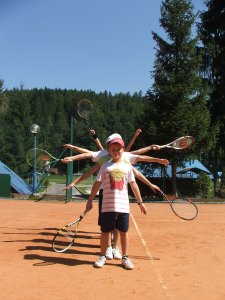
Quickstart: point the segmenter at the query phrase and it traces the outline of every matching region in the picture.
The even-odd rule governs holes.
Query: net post
[[[66,181],[66,186],[70,184],[72,182],[73,178],[73,162],[71,162],[67,164]],[[71,116],[70,125],[70,143],[73,144],[73,116]],[[68,200],[72,198],[72,188],[68,190],[66,190],[66,200]],[[70,156],[72,155],[72,151],[70,148]]]

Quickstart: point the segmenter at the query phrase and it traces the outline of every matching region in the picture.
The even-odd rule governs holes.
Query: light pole
[[[37,186],[37,182],[36,165],[36,152],[37,144],[36,146],[37,142],[37,134],[40,130],[40,126],[36,124],[32,124],[30,128],[30,132],[33,134],[34,138],[34,157],[33,174],[33,193],[35,193]]]

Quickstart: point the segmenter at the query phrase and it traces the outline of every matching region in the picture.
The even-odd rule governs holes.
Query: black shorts
[[[129,213],[111,212],[105,212],[101,213],[101,231],[104,232],[110,232],[114,230],[115,228],[122,232],[127,232],[129,228]]]

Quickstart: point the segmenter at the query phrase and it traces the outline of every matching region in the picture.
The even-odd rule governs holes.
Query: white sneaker
[[[116,259],[121,259],[122,257],[122,256],[118,247],[112,249],[113,258]]]
[[[133,263],[131,261],[127,256],[123,256],[122,261],[122,265],[125,269],[130,270],[132,270],[134,267]]]
[[[111,259],[109,260],[113,259],[112,247],[108,247],[105,254],[106,259]]]
[[[106,257],[104,256],[100,256],[98,260],[94,263],[94,267],[99,268],[103,267],[106,262]]]

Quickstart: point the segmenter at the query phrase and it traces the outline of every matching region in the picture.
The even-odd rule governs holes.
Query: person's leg
[[[112,242],[112,237],[110,241],[112,244],[112,254],[114,259],[121,259],[122,257],[122,256],[119,249],[119,239],[120,237],[119,230],[115,228],[113,232],[112,231],[111,236],[113,236],[113,240]]]
[[[102,232],[101,234],[100,245],[101,251],[101,255],[105,255],[107,247],[108,247],[108,242],[110,234],[110,232]]]
[[[105,255],[108,244],[108,240],[110,233],[111,232],[102,232],[101,235],[100,242],[100,246],[101,252],[100,256],[96,262],[94,264],[95,267],[99,268],[103,267],[106,261],[106,257]]]
[[[122,256],[127,256],[128,242],[128,233],[126,232],[121,232],[120,230],[121,249],[122,251]]]
[[[101,237],[100,242],[101,254],[99,258],[95,263],[94,266],[97,267],[101,267],[105,264],[106,260],[106,252],[111,231],[115,230],[114,229],[114,226],[117,214],[113,212],[104,212],[106,213],[101,213]]]
[[[134,267],[133,263],[131,261],[128,257],[127,252],[128,254],[128,238],[129,220],[129,213],[118,213],[118,216],[116,222],[116,229],[117,227],[120,233],[121,246],[122,252],[122,265],[125,269],[130,270],[132,270]]]

